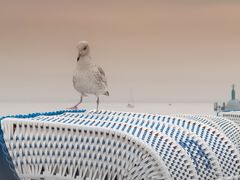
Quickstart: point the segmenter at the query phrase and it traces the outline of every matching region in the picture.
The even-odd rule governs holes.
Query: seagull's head
[[[90,51],[89,45],[87,41],[80,41],[77,46],[78,52],[78,56],[77,61],[81,60],[79,59],[85,56],[89,55],[89,51]]]

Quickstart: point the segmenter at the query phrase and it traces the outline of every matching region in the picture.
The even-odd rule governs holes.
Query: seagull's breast
[[[93,94],[98,95],[103,94],[106,92],[106,88],[104,84],[98,80],[97,75],[96,77],[96,72],[94,68],[90,68],[86,69],[76,69],[73,75],[73,84],[75,89],[79,92],[83,94]]]

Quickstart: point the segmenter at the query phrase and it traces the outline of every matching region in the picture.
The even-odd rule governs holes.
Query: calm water
[[[120,111],[139,112],[153,113],[164,114],[200,114],[210,114],[210,115],[214,114],[213,109],[213,104],[211,103],[174,103],[170,104],[160,103],[136,103],[134,108],[128,108],[125,103],[101,103],[100,105],[100,109],[104,109]],[[23,113],[42,112],[49,111],[53,111],[65,109],[70,106],[74,104],[75,103],[67,103],[45,102],[6,102],[2,103],[1,101],[0,106],[0,115],[18,114]],[[85,103],[78,107],[80,107],[84,109],[91,110],[96,108],[96,104],[94,103]]]

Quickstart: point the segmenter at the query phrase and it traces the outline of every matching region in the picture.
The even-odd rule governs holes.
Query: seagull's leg
[[[97,107],[96,112],[98,112],[99,102],[99,96],[97,96]]]
[[[81,94],[80,101],[74,106],[67,109],[73,110],[77,110],[78,109],[78,105],[82,103],[83,96]]]

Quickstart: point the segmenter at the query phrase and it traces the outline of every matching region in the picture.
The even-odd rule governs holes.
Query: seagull
[[[96,96],[97,98],[97,106],[96,111],[98,111],[99,103],[99,97],[100,95],[104,95],[109,96],[107,81],[105,73],[101,67],[93,63],[90,54],[90,50],[89,43],[86,41],[80,41],[77,46],[78,54],[76,65],[73,75],[73,85],[76,91],[80,92],[80,100],[77,104],[70,108],[68,109],[76,110],[78,109],[78,105],[82,103],[83,99],[83,97],[85,97],[90,94]]]

